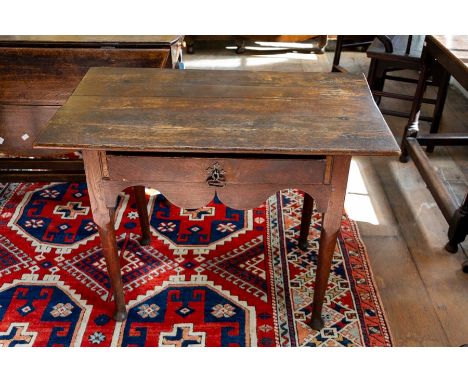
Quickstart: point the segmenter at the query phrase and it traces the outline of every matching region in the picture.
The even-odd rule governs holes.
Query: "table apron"
[[[189,208],[197,208],[207,205],[216,194],[222,202],[233,208],[244,209],[258,207],[270,196],[281,190],[291,188],[299,189],[310,194],[316,201],[316,207],[323,212],[326,208],[331,190],[330,179],[332,158],[313,158],[236,158],[214,157],[176,157],[113,155],[107,152],[103,176],[103,186],[105,194],[106,204],[110,207],[114,206],[117,194],[127,187],[141,185],[153,188],[159,191],[171,202],[180,207]]]
[[[313,197],[315,201],[315,207],[318,212],[326,212],[332,189],[332,185],[316,184],[286,184],[282,183],[274,184],[251,183],[247,184],[237,184],[231,185],[221,188],[210,187],[203,183],[160,182],[150,181],[119,181],[103,180],[103,186],[106,205],[110,208],[115,207],[117,197],[120,192],[128,187],[142,185],[156,190],[163,194],[170,202],[182,208],[195,209],[208,205],[213,199],[216,194],[221,201],[226,205],[232,208],[241,210],[254,208],[258,207],[278,191],[288,189],[298,189],[307,193]]]

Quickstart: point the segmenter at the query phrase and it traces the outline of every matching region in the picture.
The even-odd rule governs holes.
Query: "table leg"
[[[150,232],[150,227],[147,207],[147,203],[145,193],[145,186],[134,186],[133,188],[136,201],[137,209],[139,215],[139,219],[141,231],[142,236],[140,240],[140,244],[144,246],[149,245],[151,237]]]
[[[329,277],[334,252],[338,234],[340,230],[342,216],[351,156],[347,157],[335,157],[333,165],[331,186],[332,184],[332,190],[326,211],[323,215],[321,233],[319,247],[318,261],[312,309],[312,316],[310,326],[317,331],[324,327],[324,323],[321,314]]]
[[[83,158],[91,207],[93,215],[93,219],[97,226],[105,259],[115,303],[114,320],[121,321],[125,320],[127,313],[125,305],[125,300],[117,245],[114,228],[114,208],[106,206],[106,201],[104,195],[103,181],[105,164],[105,153],[99,151],[83,150]]]
[[[125,298],[123,290],[123,284],[121,274],[121,269],[114,227],[114,209],[108,207],[107,211],[108,219],[105,223],[102,220],[100,225],[98,225],[98,230],[101,241],[102,250],[105,258],[115,303],[115,311],[113,316],[116,321],[125,321],[127,314],[125,303]]]
[[[329,277],[332,260],[340,227],[342,211],[338,213],[337,211],[331,211],[323,214],[322,228],[319,245],[318,264],[315,285],[312,316],[311,325],[313,329],[319,330],[323,328],[324,322],[321,314]]]
[[[298,245],[301,250],[307,250],[308,244],[308,236],[310,228],[310,224],[313,210],[313,205],[314,201],[312,197],[308,193],[304,193],[304,197],[302,214],[301,221],[300,233]]]

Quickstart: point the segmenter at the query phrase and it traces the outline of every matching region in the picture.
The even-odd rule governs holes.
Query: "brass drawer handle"
[[[206,169],[208,176],[206,180],[207,184],[211,186],[218,187],[224,187],[226,184],[225,172],[221,166],[218,162],[214,162],[212,166]]]

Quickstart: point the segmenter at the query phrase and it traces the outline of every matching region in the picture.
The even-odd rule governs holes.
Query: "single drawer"
[[[326,171],[326,160],[322,157],[314,158],[292,157],[276,159],[254,158],[194,157],[133,156],[125,155],[117,155],[107,154],[107,160],[109,179],[115,181],[128,181],[186,183],[205,183],[210,187],[223,187],[238,184],[288,184],[292,185],[315,184],[323,184]]]

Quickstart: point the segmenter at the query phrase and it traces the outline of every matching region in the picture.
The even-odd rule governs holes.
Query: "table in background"
[[[317,273],[312,311],[311,326],[317,330],[323,326],[321,312],[342,215],[350,162],[353,155],[398,155],[399,148],[371,95],[364,76],[338,74],[189,70],[177,71],[148,69],[92,68],[63,107],[59,110],[38,137],[35,146],[43,148],[82,150],[93,216],[99,230],[116,304],[115,320],[123,320],[127,316],[113,222],[117,194],[126,187],[146,185],[158,189],[169,200],[180,207],[195,208],[207,205],[216,193],[222,202],[233,208],[244,209],[257,207],[278,190],[290,188],[302,189],[305,193],[301,227],[298,244],[301,249],[306,249],[314,198],[317,210],[323,214]]]
[[[34,150],[32,144],[41,128],[45,126],[54,113],[65,103],[89,68],[95,66],[173,68],[178,66],[181,59],[182,36],[0,36],[0,181],[73,181],[84,180],[83,162],[70,154],[66,161],[52,156],[64,153],[53,150]]]
[[[196,42],[233,41],[237,48],[236,53],[244,53],[246,49],[246,40],[253,44],[259,42],[274,44],[269,46],[272,51],[281,52],[288,49],[288,44],[290,49],[301,51],[324,53],[328,40],[327,35],[230,35],[187,35],[185,39],[187,47],[187,53],[194,53],[194,46]],[[307,45],[314,45],[309,47],[301,47],[301,43],[303,43],[307,41]],[[263,46],[263,49],[267,50],[266,46]],[[290,45],[295,42],[294,46]],[[259,48],[258,44],[255,48]]]

